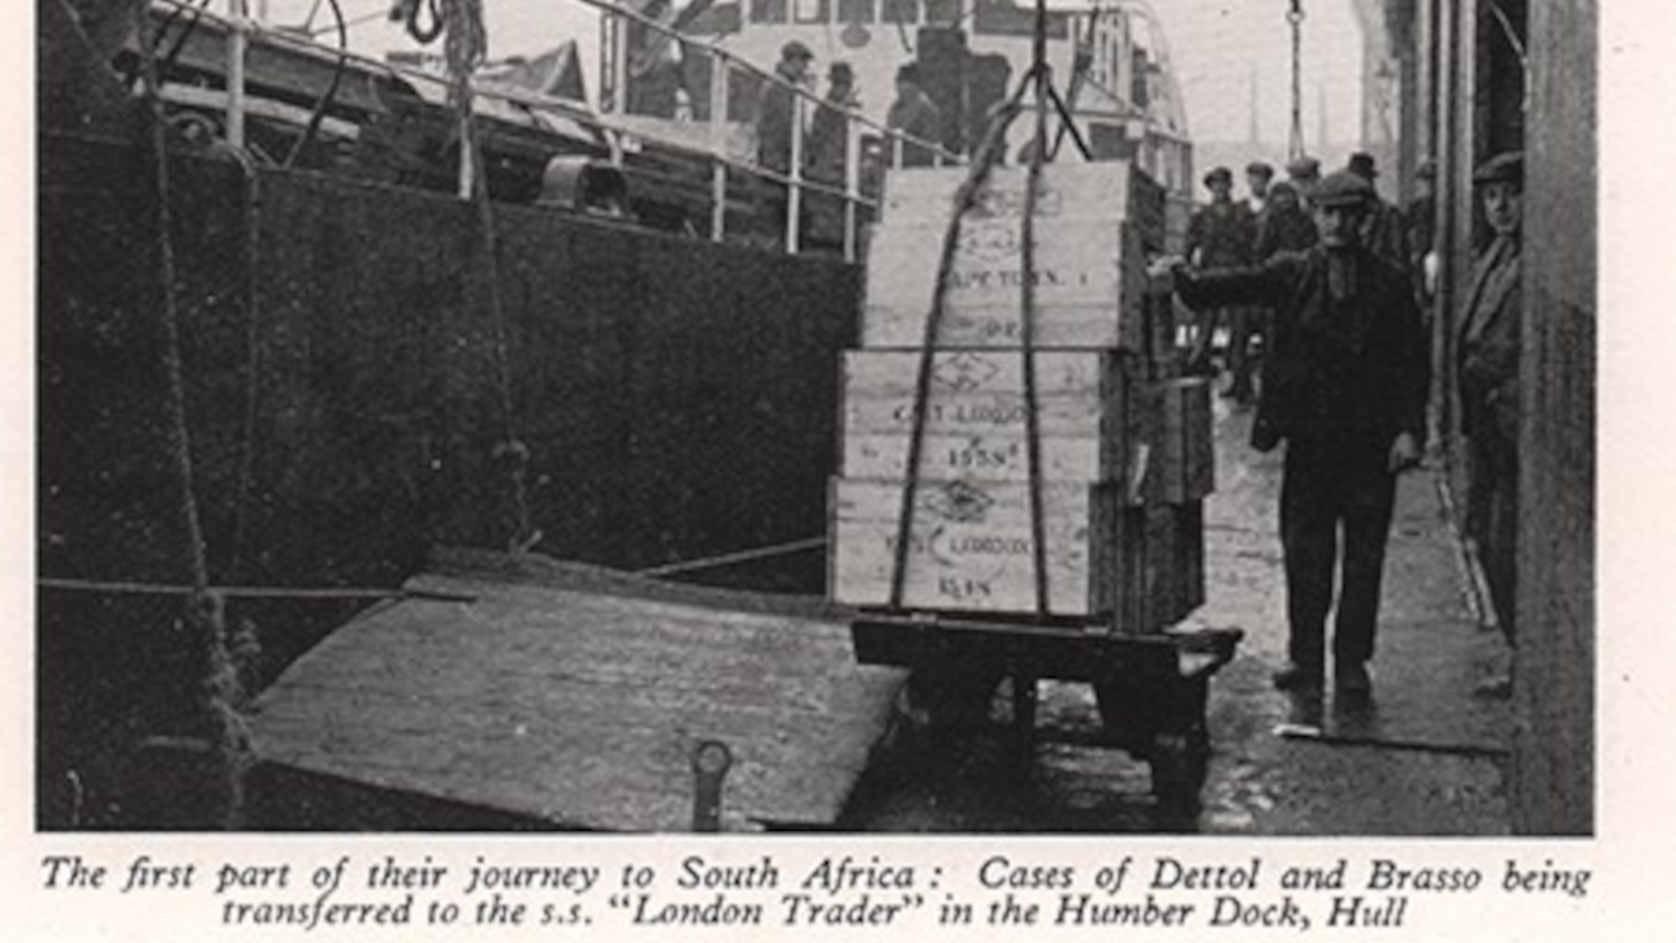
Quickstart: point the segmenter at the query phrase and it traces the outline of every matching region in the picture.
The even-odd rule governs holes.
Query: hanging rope
[[[1037,0],[1033,60],[1036,88],[1034,145],[1031,149],[1021,219],[1022,265],[1021,307],[1023,381],[1025,389],[1026,446],[1036,611],[1038,616],[1046,616],[1049,610],[1048,587],[1045,554],[1038,406],[1034,354],[1035,291],[1034,240],[1034,210],[1048,144],[1047,122],[1049,98],[1052,93],[1049,68],[1046,58],[1046,0]],[[1063,119],[1069,125],[1070,119],[1068,112]]]
[[[527,483],[530,449],[518,436],[511,373],[508,324],[501,293],[495,216],[489,191],[486,161],[472,113],[471,75],[486,59],[487,39],[481,0],[441,0],[442,25],[445,31],[444,53],[451,80],[449,98],[459,120],[462,159],[472,164],[472,198],[477,208],[485,296],[495,333],[495,366],[503,435],[491,451],[491,460],[506,477],[514,516],[513,532],[508,539],[509,551],[521,554],[540,542],[544,534],[533,525]]]
[[[1297,159],[1305,155],[1302,121],[1301,82],[1301,36],[1302,24],[1305,17],[1300,0],[1291,0],[1291,6],[1285,17],[1291,30],[1291,121],[1288,142],[1288,155],[1290,159]]]
[[[243,686],[228,645],[223,598],[210,589],[204,538],[195,491],[175,290],[176,281],[166,124],[161,98],[155,46],[150,33],[148,8],[142,4],[133,6],[155,171],[156,234],[165,391],[165,428],[179,486],[178,504],[192,589],[184,608],[183,621],[199,644],[204,665],[197,698],[222,779],[218,817],[224,827],[236,827],[242,818],[244,773],[249,764],[250,736],[238,709],[244,703]]]
[[[918,472],[923,447],[934,346],[943,314],[948,281],[952,273],[954,256],[959,245],[962,216],[975,205],[978,195],[993,169],[1003,158],[1005,132],[1019,112],[1024,93],[1031,88],[1035,73],[1033,69],[1024,75],[1016,88],[997,110],[973,159],[966,179],[957,190],[941,248],[931,305],[922,339],[911,416],[912,427],[905,466],[906,478],[898,511],[889,608],[900,609],[905,585],[907,557],[912,528],[912,516],[919,480]]]
[[[349,58],[347,42],[347,25],[338,0],[328,0],[334,19],[339,45],[339,54],[335,62],[331,78],[327,86],[316,100],[303,132],[294,143],[283,162],[283,166],[291,167],[316,136],[325,115],[325,111],[335,98],[340,86]]]

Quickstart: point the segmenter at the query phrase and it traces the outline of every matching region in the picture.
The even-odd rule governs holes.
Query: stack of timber
[[[1045,601],[1038,600],[1032,516],[1022,290],[1026,168],[995,168],[962,218],[930,351],[925,351],[943,241],[965,167],[895,171],[886,181],[882,219],[870,237],[860,349],[847,352],[842,361],[839,467],[831,492],[831,597],[839,603],[872,608],[1070,619],[1128,634],[1158,631],[1203,602],[1202,498],[1212,487],[1208,383],[1176,376],[1167,330],[1153,323],[1145,256],[1164,246],[1164,191],[1124,161],[1044,166],[1033,208],[1034,309],[1032,339]],[[897,553],[904,494],[913,483],[903,554]],[[917,410],[922,412],[918,462],[909,467]],[[902,568],[900,598],[892,598],[899,561]],[[928,374],[919,402],[921,364]]]

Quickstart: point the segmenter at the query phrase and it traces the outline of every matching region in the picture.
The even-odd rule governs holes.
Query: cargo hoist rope
[[[542,540],[543,533],[533,525],[527,480],[531,451],[517,433],[518,423],[512,387],[509,327],[501,294],[495,214],[489,192],[486,162],[472,111],[471,73],[486,59],[487,39],[481,0],[440,0],[441,27],[445,31],[444,52],[451,80],[448,99],[457,113],[463,158],[472,163],[471,197],[477,209],[486,299],[495,335],[495,367],[502,426],[501,439],[492,449],[491,461],[507,473],[515,521],[507,547],[514,553],[525,552]]]
[[[1033,88],[1036,92],[1036,127],[1021,221],[1023,378],[1026,398],[1027,448],[1036,614],[1043,617],[1049,612],[1041,506],[1041,485],[1034,364],[1034,248],[1032,243],[1035,196],[1047,144],[1046,123],[1049,83],[1044,49],[1043,8],[1039,3],[1035,62],[995,115],[965,179],[955,194],[950,220],[945,230],[933,292],[920,349],[904,483],[897,518],[889,608],[901,609],[905,587],[907,562],[924,436],[935,343],[945,308],[945,297],[960,239],[962,217],[975,203],[993,168],[1001,161],[1005,130],[1020,111],[1024,94]]]
[[[250,760],[250,733],[239,710],[245,694],[233,653],[229,648],[224,598],[210,587],[205,541],[195,487],[177,303],[167,126],[162,103],[156,49],[150,33],[149,10],[144,4],[133,7],[154,170],[155,217],[165,417],[164,428],[178,485],[178,509],[184,534],[191,591],[184,605],[183,620],[201,647],[204,666],[197,697],[210,743],[221,771],[220,817],[225,827],[237,827],[243,808],[243,774]],[[238,648],[247,649],[251,641],[240,638]]]

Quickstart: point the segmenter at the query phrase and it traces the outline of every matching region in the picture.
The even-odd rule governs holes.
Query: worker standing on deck
[[[847,126],[849,114],[860,107],[855,95],[854,75],[850,64],[841,61],[832,63],[828,73],[828,93],[812,119],[808,140],[807,169],[811,178],[827,182],[840,183],[845,180],[848,141]]]
[[[1468,535],[1476,542],[1498,621],[1510,645],[1515,642],[1515,578],[1516,574],[1518,454],[1521,291],[1520,231],[1521,225],[1522,153],[1510,151],[1488,160],[1473,174],[1493,238],[1476,261],[1460,324],[1458,373],[1462,408],[1462,429],[1469,443],[1469,492],[1467,522]],[[1511,690],[1504,677],[1487,683],[1481,693],[1504,696]]]
[[[774,74],[781,82],[768,82],[760,97],[756,125],[758,144],[758,162],[765,168],[781,174],[789,173],[791,163],[792,135],[803,131],[794,127],[794,101],[796,94],[791,87],[804,85],[808,74],[808,67],[814,56],[809,47],[799,41],[793,40],[784,44]]]
[[[1426,340],[1405,272],[1360,245],[1360,227],[1375,193],[1365,179],[1340,171],[1325,178],[1312,196],[1321,243],[1303,252],[1282,252],[1259,264],[1194,273],[1179,259],[1166,261],[1180,297],[1192,307],[1257,302],[1274,307],[1273,341],[1252,433],[1252,445],[1265,451],[1287,441],[1279,512],[1287,582],[1290,663],[1272,679],[1282,689],[1313,693],[1322,687],[1325,664],[1325,621],[1333,600],[1335,570],[1341,570],[1333,647],[1336,690],[1359,695],[1371,688],[1366,666],[1373,653],[1383,563],[1394,501],[1396,473],[1418,463],[1424,432],[1429,367]]]
[[[888,128],[919,140],[935,142],[940,138],[940,112],[936,105],[922,89],[918,64],[909,61],[899,68],[896,75],[896,97],[889,109],[887,116]],[[901,167],[932,166],[935,161],[934,152],[927,146],[901,141]]]
[[[1203,182],[1212,195],[1211,201],[1197,210],[1190,220],[1185,248],[1188,259],[1202,268],[1220,268],[1245,265],[1250,262],[1255,243],[1255,221],[1246,204],[1231,200],[1232,174],[1227,167],[1216,167],[1204,177]],[[1214,376],[1216,371],[1211,362],[1213,336],[1225,312],[1231,325],[1241,314],[1215,307],[1203,309],[1197,318],[1196,334],[1187,365],[1188,372]],[[1230,360],[1237,356],[1230,347]]]

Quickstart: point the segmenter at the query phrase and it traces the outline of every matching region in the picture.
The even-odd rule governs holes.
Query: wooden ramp
[[[561,828],[685,832],[693,824],[695,746],[708,739],[724,742],[734,757],[722,789],[721,822],[725,830],[832,823],[892,722],[894,698],[906,676],[899,670],[855,664],[846,615],[817,600],[677,585],[549,559],[450,550],[405,586],[412,595],[365,611],[298,660],[257,702],[251,730],[262,761],[342,780],[538,818]]]

